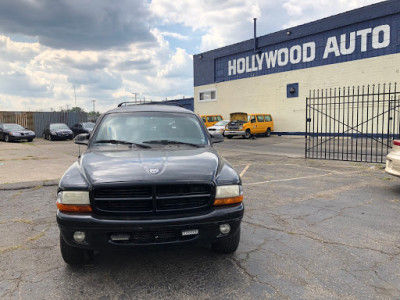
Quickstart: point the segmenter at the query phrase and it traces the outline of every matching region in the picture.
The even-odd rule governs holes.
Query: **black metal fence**
[[[0,111],[0,123],[16,123],[35,132],[37,137],[42,137],[45,126],[50,123],[64,123],[70,126],[80,122],[86,122],[88,119],[88,114],[85,112],[20,112]]]
[[[392,147],[393,139],[399,139],[400,129],[400,94],[397,90],[397,83],[389,84],[355,87],[312,90],[306,100],[305,158],[384,163],[385,157]]]

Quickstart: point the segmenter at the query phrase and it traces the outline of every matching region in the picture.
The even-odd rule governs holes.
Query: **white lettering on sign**
[[[325,49],[323,57],[324,59],[327,58],[330,53],[334,53],[336,57],[337,56],[340,56],[340,53],[337,41],[335,36],[333,37],[328,38]]]
[[[390,26],[388,25],[382,25],[374,28],[372,32],[372,48],[375,49],[379,49],[384,48],[390,45]],[[379,39],[382,38],[382,40]]]
[[[276,64],[277,52],[277,50],[273,51],[270,51],[265,53],[266,63],[267,68],[274,68]]]
[[[314,60],[315,58],[315,50],[316,46],[315,42],[311,42],[303,44],[303,62],[310,62]]]
[[[301,56],[302,50],[301,46],[297,45],[290,48],[290,53],[289,58],[290,56],[290,63],[292,64],[296,64],[301,62]]]
[[[268,51],[253,55],[231,60],[228,61],[228,76],[253,72],[260,71],[265,68],[270,69],[277,67],[283,67],[289,64],[295,64],[313,62],[316,58],[316,51],[317,47],[316,42],[308,42],[301,45],[295,45],[289,48],[286,47]],[[322,59],[326,59],[332,57],[338,57],[355,53],[356,51],[361,52],[365,52],[369,50],[387,48],[390,44],[390,26],[386,24],[372,28],[368,28],[352,32],[338,36],[331,36],[326,39],[325,47],[323,52]]]
[[[262,70],[262,62],[264,58],[264,55],[266,54],[262,53],[260,54],[262,55],[255,55],[255,56],[257,60],[258,70]]]
[[[289,58],[289,52],[288,48],[282,48],[278,50],[278,65],[280,66],[284,66],[288,64]]]
[[[346,34],[342,34],[340,37],[340,53],[344,55],[347,55],[353,53],[355,50],[355,46],[356,34],[355,32],[351,32],[349,36],[348,48],[347,46],[346,48],[347,43],[346,36]]]
[[[337,56],[353,54],[358,48],[360,52],[367,52],[369,48],[375,49],[379,49],[384,48],[390,45],[390,25],[383,25],[373,28],[368,28],[349,33],[349,35],[344,34],[340,35],[340,48],[338,45],[337,36],[328,37],[323,57],[325,60],[332,52],[337,58]]]

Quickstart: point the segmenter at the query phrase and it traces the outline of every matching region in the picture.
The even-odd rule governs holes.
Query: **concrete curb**
[[[25,189],[29,189],[34,188],[40,186],[58,186],[59,179],[55,180],[51,180],[37,181],[24,182],[5,184],[0,184],[0,191],[15,190]]]

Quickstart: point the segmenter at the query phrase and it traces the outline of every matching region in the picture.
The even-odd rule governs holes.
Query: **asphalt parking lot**
[[[274,136],[253,140],[233,139],[214,145],[242,176],[245,195],[246,212],[242,225],[242,238],[237,252],[232,255],[217,255],[207,248],[195,247],[124,251],[99,254],[91,264],[77,268],[68,267],[63,261],[59,251],[55,199],[57,179],[77,157],[78,147],[70,141],[50,142],[39,139],[32,143],[0,143],[0,299],[153,299],[157,298],[190,299],[400,299],[400,180],[385,173],[382,165],[347,162],[304,159],[304,139]]]

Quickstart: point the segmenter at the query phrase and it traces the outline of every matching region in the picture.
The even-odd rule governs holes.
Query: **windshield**
[[[93,128],[95,124],[93,123],[88,122],[90,123],[82,123],[83,128],[88,129],[93,129]]]
[[[228,122],[229,124],[229,121],[223,120],[224,121],[220,121],[215,124],[215,126],[225,126]]]
[[[4,124],[4,129],[11,130],[24,130],[25,128],[18,124]]]
[[[61,129],[69,129],[69,128],[66,124],[62,124],[62,123],[60,124],[50,124],[50,129],[54,130]]]
[[[109,114],[104,117],[99,125],[93,138],[93,143],[100,142],[103,146],[105,141],[116,141],[140,144],[144,143],[159,144],[182,144],[204,145],[208,142],[207,137],[203,131],[202,127],[195,115],[174,113],[146,112],[135,112],[133,113],[127,113]]]

